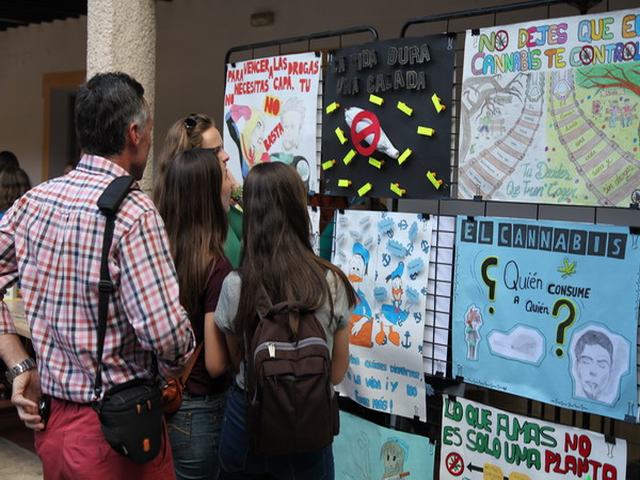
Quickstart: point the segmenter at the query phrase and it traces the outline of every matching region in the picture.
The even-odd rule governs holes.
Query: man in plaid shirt
[[[8,377],[14,378],[12,399],[26,425],[36,431],[36,449],[43,462],[45,478],[174,478],[171,451],[165,431],[164,446],[156,459],[144,465],[137,465],[112,450],[103,437],[97,415],[91,406],[97,357],[98,287],[100,275],[100,259],[105,222],[95,202],[113,179],[130,174],[138,181],[142,176],[150,147],[152,122],[142,85],[124,73],[105,73],[94,76],[77,94],[75,113],[77,137],[85,154],[75,171],[37,186],[19,199],[0,221],[0,292],[19,279],[37,362],[37,371],[20,344],[5,303],[0,301],[0,356],[9,368]],[[105,390],[134,378],[149,376],[155,354],[161,373],[178,374],[194,350],[194,336],[187,316],[180,304],[177,279],[162,221],[151,200],[135,184],[117,214],[109,261],[109,270],[115,289],[111,296],[104,348],[102,378]],[[51,397],[51,412],[45,426],[35,403],[41,395]]]

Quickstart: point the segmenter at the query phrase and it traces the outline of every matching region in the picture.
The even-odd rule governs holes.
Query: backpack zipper
[[[326,347],[328,351],[328,346],[327,341],[319,337],[310,337],[296,342],[275,342],[271,341],[262,343],[256,347],[254,354],[254,363],[258,354],[262,351],[268,349],[270,358],[275,358],[277,350],[291,351],[313,345],[318,345]]]

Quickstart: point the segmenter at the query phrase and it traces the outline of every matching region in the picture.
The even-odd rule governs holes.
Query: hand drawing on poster
[[[253,165],[263,162],[278,161],[291,165],[296,169],[310,191],[318,191],[316,148],[316,117],[318,88],[320,73],[320,59],[314,52],[279,56],[246,61],[227,65],[225,103],[224,145],[231,158],[228,164],[235,178],[242,182]]]
[[[340,434],[335,438],[333,446],[336,478],[351,480],[400,480],[406,478],[433,479],[435,461],[435,446],[428,438],[383,427],[343,411],[340,411]]]
[[[637,11],[627,10],[480,29],[477,35],[468,30],[466,37],[461,112],[459,197],[467,199],[480,194],[489,199],[535,202],[625,206],[639,197],[640,167],[638,160],[640,141],[640,50],[638,46]]]
[[[322,167],[327,193],[335,195],[352,195],[380,197],[424,198],[449,196],[451,112],[451,80],[453,76],[454,39],[445,35],[376,42],[331,52],[323,96],[324,100],[322,138]]]
[[[637,238],[628,228],[560,222],[484,217],[458,217],[452,327],[454,374],[472,383],[564,407],[635,422],[637,403],[636,378],[637,373],[636,348],[640,286],[640,251]],[[620,285],[629,286],[626,295],[620,295]]]
[[[358,302],[349,319],[350,339],[350,366],[345,379],[339,387],[340,391],[366,407],[411,418],[415,416],[426,419],[425,392],[423,366],[424,314],[426,307],[427,282],[432,232],[431,223],[420,215],[381,212],[348,211],[337,214],[337,219],[333,262],[346,273],[357,295]]]
[[[576,480],[580,479],[603,480],[622,480],[626,479],[627,447],[626,441],[614,438],[608,441],[602,434],[561,425],[514,414],[461,398],[443,397],[442,439],[440,457],[440,479],[447,480],[470,478],[525,480]]]

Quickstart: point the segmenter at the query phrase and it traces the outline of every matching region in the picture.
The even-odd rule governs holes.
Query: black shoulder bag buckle
[[[95,397],[93,407],[98,414],[105,439],[115,451],[138,464],[143,464],[155,459],[161,448],[163,425],[163,416],[160,401],[161,397],[160,390],[155,380],[157,372],[157,364],[154,356],[152,379],[135,379],[116,386],[107,391],[102,398],[102,361],[110,295],[114,291],[108,268],[108,258],[114,231],[116,215],[122,202],[129,193],[134,179],[130,176],[122,176],[113,180],[99,198],[97,204],[106,221],[101,257],[101,265],[99,289],[98,328],[98,347],[94,389]]]

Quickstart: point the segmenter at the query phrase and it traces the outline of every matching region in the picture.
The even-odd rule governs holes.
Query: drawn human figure
[[[351,313],[350,320],[350,343],[368,348],[372,347],[372,337],[373,323],[372,312],[365,294],[360,287],[366,276],[368,271],[368,265],[370,258],[370,253],[361,243],[355,242],[352,248],[352,256],[349,262],[349,269],[348,278],[356,291],[358,299],[358,303]]]
[[[634,117],[634,113],[635,105],[632,106],[629,98],[625,98],[622,107],[622,115],[621,122],[623,127],[631,126]]]
[[[465,341],[467,344],[467,360],[477,360],[477,345],[480,339],[480,335],[479,331],[483,323],[480,311],[475,305],[471,305],[465,315]]]
[[[480,125],[478,131],[480,133],[489,133],[489,128],[491,124],[491,117],[489,113],[486,113],[486,114],[481,117],[480,117],[479,121]]]
[[[382,315],[388,324],[388,337],[384,330],[384,325],[381,321],[380,329],[375,338],[377,344],[381,345],[386,343],[387,339],[396,346],[400,345],[400,334],[394,330],[394,325],[400,327],[409,316],[409,311],[402,309],[404,290],[402,284],[402,276],[404,272],[404,262],[400,261],[397,266],[385,279],[387,283],[391,280],[391,304],[383,304],[381,308]]]
[[[270,160],[269,155],[264,146],[265,128],[264,117],[262,112],[249,106],[237,105],[232,105],[229,110],[225,118],[232,139],[236,145],[240,156],[240,160],[242,176],[244,179],[248,174],[250,169],[255,163],[265,162]],[[244,126],[240,126],[240,120],[244,120]]]
[[[609,116],[609,120],[608,120],[610,129],[611,128],[615,128],[619,118],[620,114],[620,108],[618,104],[617,100],[613,100],[610,105],[609,109],[608,110]]]
[[[301,140],[303,123],[305,114],[304,105],[303,101],[297,97],[289,97],[281,108],[280,119],[283,128],[282,141],[282,148],[287,152],[294,153],[298,150]]]
[[[594,100],[592,103],[592,115],[596,117],[600,116],[601,110],[601,102],[598,100]]]
[[[303,101],[297,97],[290,97],[284,104],[281,109],[280,116],[280,123],[282,127],[281,143],[282,151],[276,152],[270,152],[270,157],[271,161],[279,161],[285,163],[294,167],[299,174],[308,190],[311,173],[311,168],[307,159],[301,155],[299,150],[302,139],[302,132],[305,113]]]
[[[576,341],[574,353],[575,369],[577,375],[576,384],[576,396],[587,398],[593,400],[602,400],[603,394],[605,394],[610,380],[613,362],[613,344],[607,335],[598,330],[588,330]]]
[[[410,472],[405,471],[404,465],[407,460],[409,452],[408,447],[405,442],[397,438],[391,438],[382,445],[380,453],[380,458],[383,462],[384,470],[382,480],[400,480],[410,476]]]

